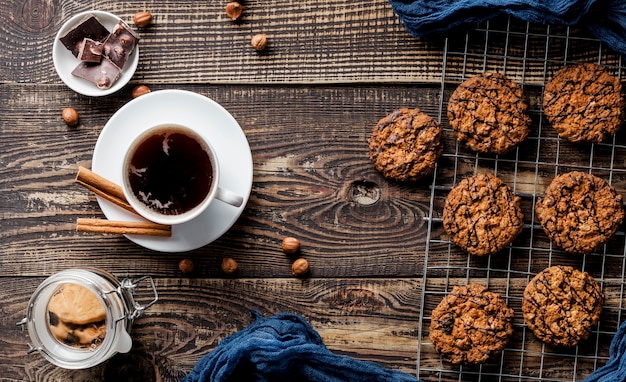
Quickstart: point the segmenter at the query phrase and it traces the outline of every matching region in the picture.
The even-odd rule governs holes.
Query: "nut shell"
[[[193,272],[195,266],[193,261],[190,259],[184,259],[179,262],[179,268],[182,273],[187,274]]]
[[[238,270],[238,265],[237,261],[232,258],[224,258],[221,264],[221,268],[224,273],[228,275],[232,275],[236,273]]]
[[[263,33],[259,33],[261,34],[257,34],[252,37],[251,42],[252,47],[258,51],[260,51],[264,50],[267,46],[267,35]]]
[[[135,98],[146,94],[151,92],[150,88],[148,86],[144,85],[137,85],[132,91],[132,97]]]
[[[143,11],[145,12],[137,12],[133,17],[133,21],[135,25],[139,28],[143,28],[147,26],[151,23],[152,19],[152,14],[149,12]]]
[[[285,237],[282,241],[281,247],[283,251],[287,254],[295,254],[299,252],[300,248],[300,244],[301,244],[299,240],[293,237]]]
[[[79,118],[78,112],[73,108],[71,107],[67,107],[62,110],[62,117],[65,123],[69,126],[75,126],[78,124]]]
[[[309,264],[307,260],[303,258],[299,258],[292,263],[292,272],[295,276],[300,277],[306,275],[309,271]]]
[[[242,15],[243,9],[242,5],[238,2],[231,2],[226,5],[225,10],[226,14],[230,19],[234,21],[238,20],[241,16]]]

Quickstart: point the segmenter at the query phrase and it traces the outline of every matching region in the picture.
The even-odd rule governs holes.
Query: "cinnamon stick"
[[[171,226],[149,222],[118,221],[93,218],[77,218],[76,230],[80,232],[115,234],[132,234],[171,237]]]
[[[117,234],[132,234],[171,237],[171,226],[149,222],[118,221],[102,219],[82,218],[77,218],[76,231],[83,232]],[[124,195],[122,188],[118,185],[84,167],[80,166],[76,178],[76,182],[91,191],[109,201],[131,212],[137,214],[127,201]]]
[[[131,212],[136,213],[136,212],[127,201],[124,195],[122,188],[118,185],[82,166],[79,166],[78,172],[75,181],[79,184],[105,199]]]

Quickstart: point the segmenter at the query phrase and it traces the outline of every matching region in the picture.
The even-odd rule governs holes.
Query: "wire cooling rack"
[[[625,236],[622,230],[598,252],[586,255],[571,255],[553,247],[537,223],[533,206],[555,175],[574,170],[592,173],[608,181],[622,194],[626,194],[626,152],[624,128],[609,141],[599,144],[578,145],[560,139],[542,115],[542,94],[544,86],[558,69],[567,64],[589,62],[602,65],[612,74],[621,78],[623,70],[621,57],[604,46],[584,29],[536,25],[508,18],[484,23],[474,30],[445,39],[438,118],[444,129],[444,153],[439,161],[430,186],[430,209],[427,217],[428,237],[425,251],[417,365],[417,378],[426,381],[575,381],[584,378],[608,360],[610,342],[623,318],[624,311],[626,256]],[[488,71],[496,71],[521,84],[529,101],[532,126],[530,136],[513,151],[503,156],[479,155],[459,145],[450,128],[446,115],[447,101],[454,90],[464,79]],[[465,285],[471,282],[486,285],[489,289],[502,295],[515,313],[513,338],[499,356],[480,366],[453,366],[442,361],[428,338],[432,311],[455,285]],[[589,339],[574,349],[562,350],[542,344],[525,325],[521,309],[523,292],[530,279],[544,268],[554,265],[568,265],[590,273],[602,287],[606,300],[601,319]],[[449,191],[462,179],[477,172],[490,172],[505,181],[522,200],[525,224],[521,234],[512,244],[497,254],[482,258],[467,255],[452,243],[443,230],[441,217],[444,201]]]

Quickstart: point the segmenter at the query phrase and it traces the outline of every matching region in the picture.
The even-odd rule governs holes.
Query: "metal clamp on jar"
[[[133,280],[127,279],[119,280],[108,272],[96,269],[69,269],[50,276],[37,288],[30,299],[26,318],[16,324],[26,328],[33,343],[28,345],[28,354],[38,351],[53,364],[68,369],[79,369],[92,367],[107,360],[117,353],[125,353],[131,350],[132,342],[130,334],[133,321],[158,300],[156,288],[151,277],[146,276]],[[135,298],[140,284],[147,284],[144,288],[151,288],[150,302],[142,306]]]

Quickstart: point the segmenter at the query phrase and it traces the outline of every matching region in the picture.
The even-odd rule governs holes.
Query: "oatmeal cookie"
[[[450,124],[460,142],[475,151],[490,154],[505,154],[528,137],[531,120],[528,111],[528,104],[521,86],[501,74],[488,72],[468,79],[459,85],[450,98],[448,103],[447,112]]]
[[[490,291],[484,286],[476,284],[471,284],[467,286],[456,286],[440,303],[432,312],[429,337],[435,348],[442,356],[444,360],[453,364],[480,364],[502,351],[508,342],[513,332],[513,321],[514,313],[513,309],[509,308],[499,294]]]
[[[568,266],[552,266],[542,271],[533,278],[525,289],[522,307],[524,318],[527,325],[540,340],[552,346],[569,348],[588,338],[592,330],[599,320],[604,301],[604,296],[598,283],[586,272],[582,272]]]
[[[104,320],[106,319],[106,313],[104,305],[92,291],[87,288],[75,283],[66,283],[50,299],[48,306],[48,310],[56,315],[62,321],[77,325],[83,325]]]
[[[558,132],[559,136],[573,142],[601,142],[618,131],[624,116],[624,110],[625,104],[622,93],[622,87],[619,79],[609,74],[605,68],[595,64],[583,64],[566,66],[559,70],[545,86],[543,100],[544,113],[552,126]]]
[[[556,176],[546,189],[544,196],[539,198],[535,206],[536,214],[545,233],[556,246],[570,253],[589,253],[596,250],[610,239],[620,227],[624,218],[623,197],[603,179],[584,172],[575,171]]]
[[[106,313],[104,305],[90,289],[75,283],[67,283],[61,285],[48,302],[48,316],[50,333],[58,340],[64,344],[79,348],[90,348],[101,344],[106,335]]]
[[[470,254],[480,256],[493,254],[501,250],[513,241],[523,228],[523,213],[520,206],[521,200],[503,181],[491,174],[478,174],[463,180],[451,190],[445,201],[443,213],[443,226],[452,241]]]
[[[442,129],[439,123],[418,109],[403,108],[393,112],[379,121],[374,129],[369,142],[369,151],[371,160],[375,167],[387,178],[400,181],[414,181],[433,172],[435,165],[443,150],[441,139]]]

